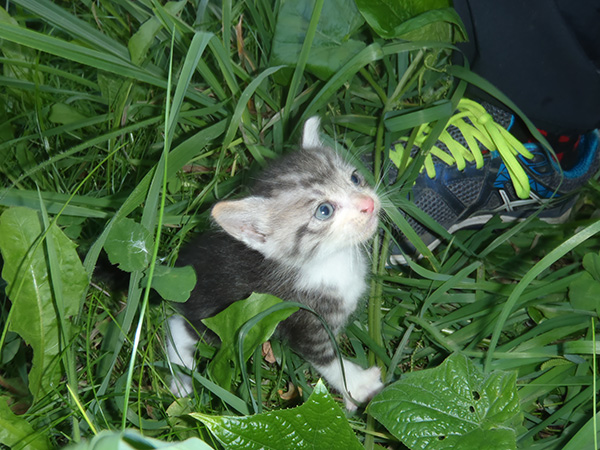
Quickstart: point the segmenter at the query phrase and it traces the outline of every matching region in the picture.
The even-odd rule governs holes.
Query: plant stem
[[[387,230],[383,235],[383,241],[380,234],[375,236],[372,251],[372,277],[368,311],[368,321],[369,335],[377,345],[384,347],[381,322],[383,318],[381,310],[383,289],[379,277],[385,274],[388,254],[388,243],[391,237]],[[384,123],[385,113],[393,109],[398,99],[407,87],[412,84],[411,77],[420,65],[423,58],[424,53],[421,49],[400,79],[392,95],[384,100],[384,108],[378,125],[374,153],[374,176],[377,183],[382,179],[382,159],[384,152],[384,141],[385,127]],[[385,368],[373,351],[369,351],[368,356],[369,365],[378,364],[382,371],[382,378],[385,379]],[[372,433],[368,433],[365,437],[365,449],[374,449],[374,439]],[[367,419],[367,431],[374,431],[375,420],[368,414]],[[378,95],[382,96],[382,91],[378,91]]]
[[[167,92],[165,110],[165,138],[163,150],[153,181],[153,182],[159,182],[159,178],[162,174],[160,202],[156,228],[156,234],[154,245],[153,252],[148,270],[148,277],[133,343],[133,347],[128,369],[123,404],[122,430],[125,430],[127,421],[127,414],[136,356],[139,345],[144,319],[148,305],[152,280],[159,249],[166,199],[167,171],[168,155],[171,144],[170,134],[171,116],[171,85],[170,80],[172,72],[173,56],[173,52],[171,51],[169,67],[169,83],[167,88]],[[172,33],[171,49],[174,47],[174,32]]]
[[[368,308],[368,327],[369,335],[377,345],[383,346],[383,337],[381,331],[381,323],[382,317],[381,313],[382,293],[381,286],[377,279],[377,275],[382,271],[380,258],[385,251],[382,252],[382,244],[380,234],[376,234],[372,246],[372,268],[371,272],[372,276]],[[381,171],[383,147],[384,124],[382,115],[379,123],[376,138],[374,153],[374,173],[376,184],[381,178]],[[369,450],[374,448],[374,438],[372,433],[367,433],[365,437],[365,448]],[[368,360],[370,367],[377,362],[381,367],[381,362],[377,360],[375,353],[371,349],[368,353]],[[371,415],[367,415],[366,431],[374,431],[375,421]],[[383,240],[383,247],[385,247],[387,241]],[[385,270],[385,260],[382,268]]]
[[[593,347],[592,366],[592,374],[593,396],[593,424],[594,448],[598,448],[598,442],[597,438],[598,434],[597,423],[597,380],[597,361],[595,328],[594,317],[591,317],[591,327]]]

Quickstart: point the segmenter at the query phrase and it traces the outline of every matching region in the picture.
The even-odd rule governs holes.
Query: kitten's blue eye
[[[362,179],[360,175],[359,175],[357,171],[354,171],[352,174],[350,179],[352,183],[356,185],[360,185],[362,183]]]
[[[325,203],[320,204],[317,209],[314,216],[316,218],[320,220],[326,220],[330,218],[333,214],[334,210],[334,206],[329,203],[325,202]]]

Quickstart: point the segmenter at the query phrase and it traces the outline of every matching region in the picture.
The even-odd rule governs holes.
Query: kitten
[[[200,319],[215,315],[237,300],[247,298],[252,292],[269,293],[284,300],[300,302],[310,307],[322,316],[336,335],[341,331],[366,290],[367,261],[362,251],[377,229],[380,200],[358,172],[331,149],[324,146],[319,137],[319,119],[314,117],[305,122],[301,149],[279,160],[264,172],[257,181],[250,197],[219,202],[212,208],[212,218],[223,230],[203,234],[181,252],[177,265],[193,265],[199,280],[188,301],[180,305],[180,313],[187,318],[191,326],[179,315],[169,319],[168,354],[170,361],[191,369],[195,366],[194,351],[198,337],[194,330],[206,330]],[[314,315],[301,309],[279,325],[278,333],[318,371],[335,389],[343,394],[346,407],[350,410],[356,409],[355,402],[364,403],[383,387],[377,366],[366,370],[347,360],[343,361],[347,390],[341,368],[326,330]],[[191,378],[181,377],[173,380],[171,388],[175,395],[187,395],[192,391]]]

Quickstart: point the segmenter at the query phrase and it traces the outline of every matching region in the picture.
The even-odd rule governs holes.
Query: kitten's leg
[[[168,319],[167,336],[167,355],[170,363],[179,365],[194,371],[195,365],[194,355],[196,345],[198,340],[187,328],[185,320],[182,316],[176,315]],[[189,395],[193,392],[192,377],[179,373],[174,373],[171,382],[170,388],[172,393],[178,397],[184,397]]]
[[[380,375],[379,367],[372,367],[366,370],[347,360],[343,359],[344,374],[331,341],[321,322],[311,314],[305,311],[299,311],[282,323],[282,333],[287,339],[292,347],[303,355],[333,388],[343,394],[346,408],[351,411],[355,410],[360,403],[365,403],[384,387]]]

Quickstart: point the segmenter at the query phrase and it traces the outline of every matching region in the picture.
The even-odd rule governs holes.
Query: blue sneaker
[[[551,156],[538,143],[522,143],[509,133],[514,123],[514,115],[494,106],[465,99],[459,102],[457,111],[440,137],[425,159],[425,164],[412,189],[411,201],[450,233],[466,228],[481,227],[496,215],[506,222],[525,219],[545,205],[538,217],[549,223],[561,223],[566,221],[577,197],[576,191],[598,172],[600,166],[599,135],[597,130],[581,136],[578,143],[578,159],[570,169],[563,171]],[[405,265],[407,256],[418,256],[414,246],[405,238],[399,238],[390,250],[390,262]],[[431,251],[440,243],[440,237],[412,217],[405,215],[410,225]],[[426,123],[419,130],[410,154],[414,156],[429,133],[431,127]],[[390,157],[397,165],[405,156],[407,139],[400,141],[390,153]]]

